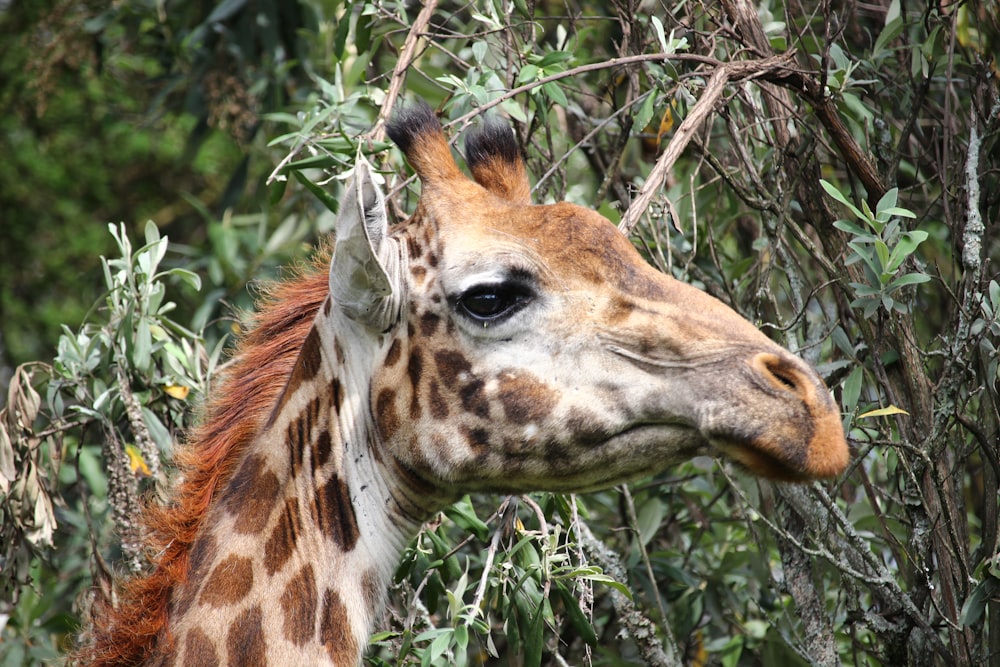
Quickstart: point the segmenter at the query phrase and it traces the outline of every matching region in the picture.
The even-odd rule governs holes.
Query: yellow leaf
[[[125,448],[126,453],[129,458],[129,462],[132,472],[141,477],[147,477],[152,474],[140,451],[135,445],[127,444]]]
[[[889,407],[872,410],[864,413],[858,416],[858,419],[873,417],[879,417],[900,414],[910,415],[907,411],[893,405],[887,406]]]
[[[182,385],[169,385],[164,388],[165,393],[174,398],[181,400],[186,400],[190,390],[189,387]]]

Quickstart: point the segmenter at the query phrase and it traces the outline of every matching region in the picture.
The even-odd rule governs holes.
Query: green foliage
[[[915,214],[910,210],[896,206],[898,189],[892,188],[879,200],[873,212],[864,200],[859,210],[831,183],[821,179],[820,183],[830,196],[848,208],[868,229],[846,220],[839,220],[834,223],[835,227],[849,234],[852,238],[847,244],[851,251],[846,260],[848,265],[862,260],[868,283],[850,283],[858,298],[851,303],[852,307],[862,308],[866,317],[872,317],[880,305],[887,311],[894,310],[905,315],[909,310],[907,303],[891,296],[902,288],[930,281],[930,276],[920,272],[898,274],[903,266],[913,255],[917,247],[928,239],[928,233],[922,230],[902,231],[897,217],[916,218]]]

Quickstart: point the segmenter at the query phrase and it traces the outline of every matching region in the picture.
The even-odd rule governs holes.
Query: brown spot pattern
[[[437,420],[445,420],[449,414],[449,410],[447,402],[441,392],[439,384],[437,380],[431,380],[429,387],[429,406],[432,417]]]
[[[478,456],[486,453],[489,447],[489,434],[487,430],[483,428],[473,428],[463,427],[462,431],[470,448],[471,448],[474,454]]]
[[[468,361],[461,353],[449,350],[439,350],[434,353],[434,359],[440,376],[446,381],[453,381],[459,374],[471,372],[471,365]]]
[[[294,476],[298,476],[301,471],[304,445],[308,438],[308,434],[305,429],[306,425],[302,415],[299,415],[287,424],[286,431],[286,437],[285,441],[288,451],[291,469]]]
[[[284,615],[283,630],[285,638],[289,641],[299,646],[303,646],[315,637],[315,621],[318,602],[318,593],[312,566],[307,564],[291,579],[281,597],[280,602]]]
[[[330,400],[333,407],[333,412],[335,413],[339,411],[343,395],[342,386],[340,380],[335,377],[331,382],[330,388],[331,390],[331,396]]]
[[[236,555],[230,555],[216,566],[206,582],[199,599],[200,603],[216,607],[220,607],[234,604],[244,599],[249,593],[253,585],[253,570],[252,563],[249,558]]]
[[[324,644],[329,655],[334,664],[339,665],[353,664],[356,659],[358,648],[350,627],[346,609],[338,593],[331,589],[327,589],[324,594],[322,614],[320,625],[320,641]]]
[[[432,337],[436,332],[440,323],[440,317],[434,313],[430,312],[425,312],[420,318],[420,326],[421,334],[426,337]]]
[[[490,415],[490,405],[484,391],[484,382],[478,379],[474,379],[466,384],[460,389],[459,394],[463,408],[467,411],[481,418],[488,419]]]
[[[188,632],[184,647],[184,659],[182,663],[186,667],[217,667],[220,663],[219,658],[215,650],[213,643],[205,633],[200,628],[193,628]]]
[[[302,533],[301,516],[296,498],[287,498],[283,511],[265,546],[264,553],[264,564],[268,575],[273,575],[285,565],[294,551],[298,536]]]
[[[391,368],[397,364],[401,356],[401,342],[399,338],[395,338],[391,344],[386,356],[385,362],[384,363],[385,367]]]
[[[530,422],[540,420],[548,416],[557,403],[558,395],[554,390],[530,374],[520,373],[504,373],[500,376],[498,397],[502,405],[507,419],[517,424],[526,424]]]
[[[412,390],[409,413],[411,418],[415,419],[419,418],[421,411],[419,401],[418,390],[423,370],[423,356],[420,348],[412,348],[408,362],[407,369],[410,386]]]
[[[289,422],[286,433],[286,438],[293,474],[298,475],[304,462],[304,456],[306,448],[311,446],[313,433],[319,430],[321,414],[324,404],[329,403],[329,396],[322,394],[311,399],[303,411],[293,420]]]
[[[190,551],[187,582],[179,587],[175,595],[175,604],[174,613],[178,616],[186,615],[196,595],[199,584],[206,578],[208,565],[215,560],[217,552],[216,540],[213,536],[205,534],[196,539]]]
[[[376,420],[381,434],[384,438],[388,438],[398,430],[400,422],[395,403],[396,399],[396,393],[393,389],[385,388],[380,391],[376,399],[375,411],[376,413]]]
[[[266,468],[264,458],[256,454],[246,458],[229,484],[225,505],[228,512],[236,517],[234,526],[236,531],[245,534],[256,534],[264,529],[273,507],[277,500],[279,489],[279,481],[276,475]]]
[[[298,387],[314,378],[319,373],[322,362],[322,348],[319,333],[315,325],[309,332],[300,350],[298,359],[285,391],[290,396]]]
[[[407,236],[407,245],[409,253],[409,260],[417,260],[422,254],[423,250],[419,243],[414,236]]]
[[[258,667],[266,667],[266,648],[264,640],[262,624],[262,612],[259,605],[254,605],[239,615],[229,629],[227,637],[228,660],[226,664],[230,667],[245,667],[251,665]]]
[[[344,552],[350,552],[355,546],[359,536],[354,510],[347,485],[338,475],[333,475],[321,488],[317,490],[315,507],[318,514],[315,519],[322,533],[333,540]]]
[[[313,449],[314,468],[320,468],[329,460],[332,449],[332,439],[328,430],[324,430],[319,435]]]

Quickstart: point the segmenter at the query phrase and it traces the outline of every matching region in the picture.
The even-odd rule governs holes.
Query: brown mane
[[[97,594],[92,606],[88,639],[73,661],[85,665],[138,665],[153,657],[158,644],[169,645],[171,639],[167,621],[170,592],[187,578],[190,548],[197,536],[217,488],[230,477],[242,453],[251,442],[277,402],[319,308],[328,294],[329,247],[322,247],[310,265],[300,268],[291,279],[268,286],[258,311],[249,319],[249,329],[239,342],[232,359],[205,406],[202,420],[174,455],[179,475],[166,504],[152,504],[145,510],[146,546],[152,567],[149,571],[118,583],[115,602]]]

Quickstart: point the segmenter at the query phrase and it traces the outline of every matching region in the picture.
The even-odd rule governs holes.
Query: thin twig
[[[487,551],[486,558],[483,565],[483,573],[477,586],[473,600],[470,606],[476,610],[480,610],[484,599],[488,582],[493,566],[493,562],[498,551],[501,539],[506,533],[506,523],[502,518],[494,533]],[[507,511],[511,506],[510,497],[505,498],[498,511],[501,517],[505,516]]]
[[[726,85],[731,81],[761,76],[768,71],[787,70],[793,54],[790,52],[779,56],[757,60],[720,63],[710,77],[700,98],[680,125],[664,151],[657,161],[638,194],[622,217],[619,228],[626,235],[630,234],[661,188],[672,168],[704,121],[708,118],[715,105],[721,97]]]
[[[656,588],[656,579],[645,543],[642,535],[639,529],[637,514],[635,508],[634,500],[630,492],[627,484],[620,486],[623,498],[624,498],[630,526],[635,534],[636,543],[648,577],[655,590]],[[656,600],[662,622],[666,624],[668,618],[663,603],[663,597],[657,593]]]
[[[583,65],[555,73],[509,90],[496,98],[477,107],[471,111],[448,123],[448,127],[458,125],[463,127],[469,123],[472,119],[512,98],[546,84],[566,78],[576,77],[585,73],[618,67],[622,67],[645,63],[670,61],[674,60],[700,63],[720,67],[725,64],[714,58],[693,54],[669,53],[653,53],[617,58],[613,58],[603,61]]]
[[[425,0],[424,5],[414,21],[407,36],[393,72],[387,92],[377,118],[368,136],[373,142],[382,142],[385,137],[385,126],[403,87],[407,71],[414,61],[419,41],[429,23],[437,4],[437,0]]]
[[[628,597],[613,587],[609,587],[609,594],[615,610],[629,636],[633,639],[642,658],[649,667],[677,667],[683,664],[675,641],[667,623],[658,626],[639,610]],[[577,528],[581,546],[586,550],[589,560],[600,566],[607,575],[624,584],[627,580],[626,570],[619,556],[593,534],[586,523],[581,522]],[[657,637],[657,630],[664,632],[664,640],[662,644]]]

